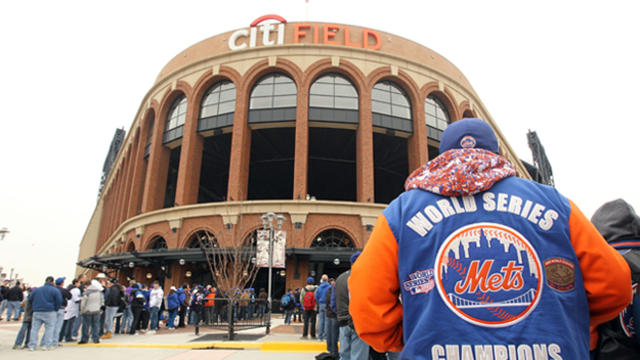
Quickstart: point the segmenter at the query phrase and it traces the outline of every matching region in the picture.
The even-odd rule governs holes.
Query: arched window
[[[372,91],[372,120],[374,126],[411,133],[413,132],[411,110],[411,105],[407,95],[399,86],[390,81],[381,81],[376,84]]]
[[[205,230],[202,230],[195,233],[188,242],[187,248],[208,248],[212,247],[215,248],[219,247],[217,239],[213,234]]]
[[[200,114],[198,124],[198,131],[203,131],[222,128],[232,125],[234,116],[236,93],[236,86],[230,81],[222,81],[215,84],[208,89],[203,98],[200,107]]]
[[[335,247],[344,248],[354,248],[354,244],[350,237],[344,232],[340,230],[334,229],[328,229],[316,236],[311,245],[311,247],[322,247],[337,248]]]
[[[316,121],[335,122],[344,123],[358,123],[358,94],[355,88],[350,81],[339,75],[335,74],[327,74],[317,79],[310,87],[309,104],[309,121]]]
[[[153,116],[150,120],[147,131],[147,136],[146,140],[144,156],[147,157],[149,154],[153,135],[154,123],[154,119]]]
[[[187,105],[187,98],[183,95],[177,98],[173,103],[167,114],[165,125],[165,128],[163,136],[163,143],[167,143],[177,139],[181,138],[183,134],[183,129],[186,117]]]
[[[428,137],[439,141],[442,133],[446,128],[450,122],[450,117],[447,109],[443,102],[434,95],[429,95],[425,100],[425,115]]]
[[[149,250],[156,250],[167,249],[168,247],[165,239],[161,237],[156,237],[151,243],[149,247]]]
[[[282,74],[276,73],[267,75],[258,81],[251,91],[248,123],[295,121],[295,117],[297,96],[297,89],[294,81],[290,78]]]
[[[474,118],[476,117],[472,111],[468,109],[463,112],[463,118]]]

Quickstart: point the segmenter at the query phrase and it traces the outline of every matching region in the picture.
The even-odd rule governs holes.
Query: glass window
[[[182,95],[175,100],[170,109],[167,115],[165,130],[165,132],[169,131],[179,126],[185,125],[184,124],[186,116],[187,101],[186,96]]]
[[[266,76],[259,80],[252,90],[250,98],[250,110],[289,107],[295,107],[296,103],[297,89],[295,84],[291,78],[281,74],[275,73]]]
[[[231,81],[224,81],[223,82],[219,82],[210,87],[205,94],[201,103],[200,114],[200,119],[234,112],[235,106],[235,97],[236,93],[235,86]]]
[[[450,118],[447,110],[443,103],[434,95],[429,95],[425,100],[426,124],[431,127],[435,128],[442,131],[447,127],[450,122]]]
[[[395,84],[389,81],[382,81],[375,85],[372,92],[372,111],[377,113],[405,119],[411,119],[411,108],[409,100],[403,90]]]
[[[310,96],[309,103],[311,107],[317,107],[339,109],[358,110],[358,95],[356,89],[348,80],[341,76],[336,74],[327,74],[317,79],[310,87]]]

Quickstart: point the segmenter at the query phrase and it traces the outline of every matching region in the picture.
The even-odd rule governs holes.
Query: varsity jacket
[[[512,176],[515,172],[506,159],[482,149],[448,150],[411,175],[406,184],[407,189],[382,212],[358,261],[353,265],[349,279],[350,309],[357,334],[378,352],[401,351],[401,359],[588,359],[590,346],[589,326],[610,320],[629,303],[631,291],[629,270],[621,256],[609,246],[576,206],[553,188]]]
[[[598,327],[599,340],[596,352],[596,360],[630,360],[640,358],[640,330],[637,325],[640,318],[640,291],[638,287],[640,280],[640,218],[631,206],[622,199],[617,199],[601,206],[594,214],[591,220],[610,245],[622,254],[630,268],[634,295],[632,304],[627,307],[615,318],[603,324]]]

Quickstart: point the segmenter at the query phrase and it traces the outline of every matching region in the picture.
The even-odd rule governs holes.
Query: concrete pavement
[[[163,328],[154,334],[128,335],[114,335],[112,339],[103,339],[100,344],[91,344],[79,345],[75,342],[62,344],[64,345],[52,351],[43,351],[11,350],[21,323],[0,321],[0,359],[38,359],[93,360],[115,360],[123,358],[184,360],[199,359],[225,360],[254,359],[260,360],[281,359],[285,360],[294,359],[314,359],[317,354],[326,351],[325,343],[315,340],[301,340],[302,324],[284,325],[282,319],[274,317],[271,333],[265,336],[265,328],[246,330],[238,332],[237,340],[231,341],[225,340],[226,332],[201,328],[200,334],[196,337],[193,327],[171,331]]]

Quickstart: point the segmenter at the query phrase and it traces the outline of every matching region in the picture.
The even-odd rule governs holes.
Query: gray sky
[[[241,1],[23,1],[0,1],[0,96],[2,107],[0,127],[0,226],[11,230],[0,246],[0,264],[8,274],[11,267],[33,284],[40,284],[47,275],[72,277],[79,244],[94,209],[103,163],[116,128],[123,127],[128,132],[140,103],[164,65],[179,52],[197,42],[223,32],[246,27],[260,15],[277,14],[292,22],[305,20],[358,25],[384,31],[413,40],[445,56],[464,73],[520,158],[531,161],[526,135],[528,129],[537,131],[553,167],[557,189],[578,204],[588,218],[604,202],[622,197],[640,211],[638,140],[640,117],[635,109],[640,93],[639,1],[554,1],[540,0],[524,5],[516,1],[446,1],[310,0],[308,7],[303,0]]]

